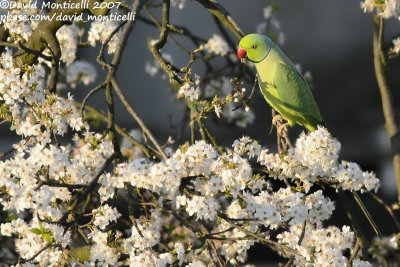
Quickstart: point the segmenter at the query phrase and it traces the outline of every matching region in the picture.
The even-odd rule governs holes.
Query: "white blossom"
[[[393,39],[392,44],[393,42],[393,46],[390,50],[391,53],[395,54],[399,54],[400,52],[400,37],[395,38],[397,39]]]
[[[94,209],[93,212],[95,215],[94,225],[98,226],[100,229],[104,230],[107,225],[112,221],[116,222],[118,217],[122,216],[121,215],[116,208],[112,208],[107,204],[97,209]]]
[[[227,43],[226,43],[224,39],[218,35],[217,34],[213,34],[213,37],[210,39],[208,41],[204,46],[204,50],[205,49],[210,53],[212,53],[216,55],[223,56],[227,55],[229,51],[229,47]]]
[[[66,73],[66,79],[67,83],[71,85],[72,88],[75,88],[79,83],[83,83],[85,85],[89,85],[89,84],[94,82],[96,78],[97,74],[97,72],[93,65],[88,62],[84,60],[78,60],[73,63],[69,66],[68,67]]]
[[[78,39],[79,27],[74,24],[70,24],[72,25],[64,25],[57,31],[56,35],[60,45],[61,51],[61,60],[65,62],[68,66],[69,65],[75,60],[77,47],[78,43]],[[47,54],[49,54],[49,51],[47,51]]]

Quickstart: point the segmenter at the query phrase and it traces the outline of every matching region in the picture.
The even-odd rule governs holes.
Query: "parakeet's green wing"
[[[316,103],[309,87],[303,77],[293,66],[283,63],[279,63],[275,72],[280,74],[275,76],[275,89],[281,100],[287,108],[292,109],[296,113],[300,118],[295,119],[294,121],[303,125],[309,130],[314,131],[319,124],[323,124],[323,121]],[[298,121],[298,119],[302,120],[304,121]]]

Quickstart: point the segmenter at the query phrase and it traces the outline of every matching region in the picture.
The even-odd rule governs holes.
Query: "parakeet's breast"
[[[260,89],[264,97],[269,104],[287,120],[290,125],[297,123],[306,127],[310,130],[315,129],[317,124],[323,121],[322,120],[319,110],[312,95],[311,91],[307,83],[290,60],[274,43],[270,52],[266,58],[255,65],[257,69]]]
[[[277,75],[282,75],[277,72],[279,63],[285,63],[284,59],[276,49],[275,44],[269,54],[264,60],[258,63],[255,63],[258,75],[258,81],[260,89],[263,95],[267,102],[287,120],[291,124],[293,124],[289,114],[290,110],[286,108],[279,95],[277,91],[275,82]]]
[[[276,50],[274,46],[270,52],[268,56],[263,60],[261,62],[255,63],[256,68],[260,79],[264,81],[272,81],[276,74],[276,70],[278,63],[282,63],[285,61],[284,60],[279,54]]]

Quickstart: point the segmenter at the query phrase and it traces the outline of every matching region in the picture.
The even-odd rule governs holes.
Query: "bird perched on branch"
[[[303,76],[298,72],[293,63],[271,39],[264,35],[252,33],[247,35],[241,39],[237,52],[238,58],[242,61],[249,60],[254,63],[257,70],[258,83],[263,96],[273,109],[277,111],[287,121],[290,126],[294,126],[296,123],[305,127],[310,132],[315,131],[319,125],[326,127],[309,86]],[[358,194],[353,190],[352,192],[355,199],[373,228],[377,234],[381,236],[379,229],[366,208]]]
[[[271,107],[275,110],[287,121],[290,126],[294,126],[296,123],[301,125],[311,132],[316,130],[318,125],[325,126],[318,107],[315,101],[309,86],[303,76],[297,70],[292,62],[272,40],[266,36],[259,34],[249,34],[241,39],[237,52],[237,56],[241,61],[248,60],[254,63],[256,67],[259,86],[264,97]]]

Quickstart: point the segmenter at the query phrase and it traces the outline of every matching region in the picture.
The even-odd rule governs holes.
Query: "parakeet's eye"
[[[252,44],[251,49],[256,49],[256,45],[253,45]]]

